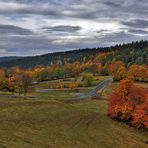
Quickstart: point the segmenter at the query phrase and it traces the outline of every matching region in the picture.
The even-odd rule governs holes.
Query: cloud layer
[[[148,0],[142,0],[141,1],[135,0],[68,0],[0,0],[0,56],[21,55],[23,56],[28,55],[34,55],[57,51],[64,50],[68,50],[88,47],[107,46],[125,42],[129,42],[135,40],[148,39]]]

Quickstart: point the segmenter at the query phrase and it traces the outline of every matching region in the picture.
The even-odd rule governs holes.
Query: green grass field
[[[107,110],[107,100],[100,99],[94,100],[74,101],[75,95],[81,93],[89,91],[89,89],[83,89],[78,91],[74,90],[66,90],[68,91],[58,90],[54,91],[52,90],[45,92],[37,92],[33,91],[28,94],[35,97],[25,99],[23,98],[7,97],[11,94],[8,94],[2,98],[3,93],[0,93],[0,132],[0,147],[5,148],[144,148],[148,147],[147,140],[148,142],[148,133],[145,131],[140,131],[128,126],[123,123],[117,122],[112,120],[106,116]],[[105,98],[115,87],[117,83],[112,83],[104,90],[103,94]]]

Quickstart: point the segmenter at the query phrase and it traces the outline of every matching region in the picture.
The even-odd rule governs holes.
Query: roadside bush
[[[93,81],[93,75],[92,74],[88,74],[84,76],[84,86],[87,87],[91,86]]]
[[[132,117],[133,115],[133,119],[131,123],[131,124],[137,128],[147,128],[148,130],[148,97],[145,97],[145,101],[144,99],[145,102],[143,104],[137,105],[135,112],[133,112]]]
[[[136,86],[133,82],[133,81],[129,79],[125,79],[125,80],[120,81],[120,83],[115,90],[111,95],[109,98],[108,111],[108,115],[112,118],[121,121],[123,121],[137,128],[144,128],[148,129],[148,90],[141,87]]]
[[[71,89],[77,88],[77,84],[75,83],[70,83],[69,86],[70,90]]]
[[[78,87],[83,87],[83,83],[81,82],[79,82],[78,85]]]

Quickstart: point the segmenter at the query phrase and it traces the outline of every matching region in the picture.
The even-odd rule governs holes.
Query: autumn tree
[[[121,81],[120,83],[115,90],[111,95],[109,98],[108,111],[108,115],[112,118],[118,120],[123,121],[132,125],[136,127],[137,128],[148,128],[148,119],[146,113],[147,115],[148,109],[147,99],[148,94],[148,90],[145,89],[140,87],[136,86],[131,79],[127,78],[127,79]]]
[[[33,70],[33,76],[34,80],[38,81],[40,77],[41,72],[44,70],[43,66],[39,65],[35,66],[35,68]]]
[[[145,65],[137,65],[133,64],[135,65],[131,65],[128,72],[128,77],[131,77],[133,80],[138,81],[148,81],[148,67]]]
[[[2,69],[0,69],[0,89],[5,89],[7,86],[8,79],[7,79],[5,71]]]
[[[96,75],[100,75],[102,71],[102,67],[101,63],[97,62],[99,63],[93,63],[90,67],[91,72],[92,70],[94,77]]]
[[[77,84],[75,83],[70,83],[68,87],[71,89],[73,89],[77,87]]]
[[[14,75],[9,78],[8,79],[8,90],[13,93],[16,92],[18,92],[20,95],[20,91],[17,90],[19,90],[17,77],[16,76],[18,75]]]
[[[126,68],[123,62],[121,61],[116,61],[116,62],[109,64],[108,69],[109,73],[113,76],[114,80],[117,80],[118,81],[123,79],[126,78],[126,72],[127,74],[126,69]]]
[[[140,104],[136,106],[135,112],[132,113],[132,117],[133,117],[131,124],[137,128],[144,128],[148,129],[148,92],[145,92],[145,96],[143,98],[143,103],[140,103]]]
[[[18,73],[13,74],[13,76],[11,76],[8,80],[8,85],[9,91],[13,92],[17,92],[19,95],[23,93],[24,93],[24,96],[26,96],[26,94],[28,91],[28,89],[32,82],[33,72],[31,71],[27,71],[27,70],[25,71],[21,71]]]
[[[22,71],[19,67],[12,67],[14,68],[10,68],[7,72],[8,76],[8,90],[13,93],[14,92],[21,94],[22,93],[21,84],[19,80],[20,75],[23,73],[23,69]]]
[[[20,75],[20,78],[19,83],[21,84],[24,94],[25,97],[26,95],[26,94],[28,91],[28,89],[30,85],[32,82],[32,72],[30,71],[26,71]]]
[[[39,81],[43,81],[48,80],[48,75],[49,77],[48,73],[48,69],[46,68],[45,68],[41,70],[38,77],[40,77],[38,79]]]

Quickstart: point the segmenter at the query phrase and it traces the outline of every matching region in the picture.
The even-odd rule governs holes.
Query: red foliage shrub
[[[143,88],[137,86],[129,79],[124,79],[126,80],[122,80],[115,90],[111,95],[109,98],[108,111],[108,115],[112,118],[129,123],[137,128],[148,128],[148,90],[146,90]]]
[[[70,83],[68,87],[71,89],[73,89],[77,87],[76,83]]]
[[[147,128],[148,130],[148,95],[144,95],[146,96],[143,98],[143,103],[141,103],[141,104],[136,106],[135,112],[133,112],[132,117],[133,115],[133,119],[131,123],[131,124],[137,128]]]

